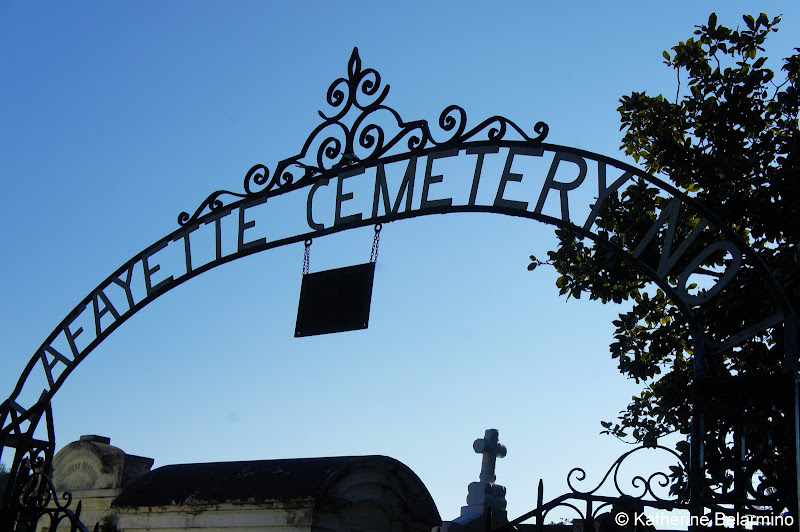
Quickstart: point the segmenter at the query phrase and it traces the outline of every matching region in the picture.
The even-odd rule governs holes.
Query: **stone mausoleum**
[[[82,500],[81,520],[90,528],[98,521],[103,531],[114,532],[195,530],[200,531],[350,531],[428,531],[442,523],[437,508],[426,487],[413,471],[397,460],[383,456],[362,456],[288,459],[170,465],[151,470],[154,459],[131,455],[112,445],[109,438],[98,436],[84,436],[62,448],[54,459],[53,478],[57,491],[70,491],[75,501]]]
[[[169,465],[152,470],[153,459],[128,454],[113,445],[108,437],[89,435],[67,445],[54,458],[52,475],[57,492],[70,491],[74,501],[82,503],[81,519],[90,529],[99,521],[102,532],[176,532],[189,530],[198,532],[303,531],[414,532],[468,532],[485,529],[483,518],[491,506],[494,525],[506,522],[505,488],[494,483],[495,458],[505,456],[506,448],[498,442],[498,431],[491,429],[472,446],[484,457],[479,481],[469,484],[467,502],[457,520],[443,523],[436,506],[425,485],[411,469],[397,460],[384,456],[356,456],[267,460]],[[42,520],[39,529],[46,530],[49,525]],[[68,529],[66,521],[59,529]]]

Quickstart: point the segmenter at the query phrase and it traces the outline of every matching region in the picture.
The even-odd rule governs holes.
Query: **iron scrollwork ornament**
[[[586,473],[584,469],[576,467],[569,472],[566,480],[569,491],[545,503],[543,499],[543,482],[539,483],[537,502],[536,508],[500,527],[497,532],[515,530],[514,526],[524,522],[531,518],[536,518],[537,530],[543,530],[542,526],[550,512],[556,509],[568,509],[575,513],[576,517],[586,523],[600,522],[601,530],[605,522],[621,512],[632,515],[643,515],[644,507],[687,510],[689,492],[685,480],[687,466],[678,453],[664,446],[657,445],[653,447],[639,446],[625,453],[615,460],[598,483],[589,489],[582,489],[577,484],[586,481]],[[668,459],[674,463],[669,466],[669,473],[665,471],[656,471],[646,476],[635,475],[630,478],[630,488],[621,481],[621,468],[628,458],[642,451],[654,451],[665,452]]]
[[[320,178],[323,174],[358,164],[369,164],[391,154],[392,150],[404,145],[410,154],[418,153],[426,149],[459,146],[468,141],[501,141],[510,133],[533,145],[542,143],[550,130],[545,122],[537,122],[534,127],[535,136],[531,137],[512,121],[502,116],[492,116],[468,131],[466,110],[457,105],[450,105],[441,112],[437,123],[443,137],[435,139],[427,120],[404,121],[396,110],[383,104],[391,86],[383,85],[380,74],[374,68],[363,68],[358,49],[354,48],[348,63],[347,76],[336,79],[329,87],[326,94],[326,102],[333,109],[330,113],[318,112],[323,121],[309,135],[299,154],[280,161],[273,172],[264,164],[255,164],[244,177],[243,194],[221,189],[209,195],[191,215],[184,211],[178,217],[179,224],[183,226],[194,222],[206,214],[222,210],[226,205],[223,197],[244,199],[293,187],[302,187]],[[391,125],[391,137],[386,122]]]
[[[41,457],[24,458],[19,471],[15,491],[18,497],[19,513],[16,530],[35,532],[38,523],[47,516],[47,521],[42,523],[49,532],[56,532],[62,522],[68,522],[70,532],[91,532],[79,519],[82,509],[82,504],[79,500],[73,511],[70,507],[72,500],[71,492],[63,492],[60,499],[52,481],[43,471],[45,462]],[[101,526],[96,522],[92,532],[99,532]]]
[[[748,393],[744,393],[741,386],[732,387],[732,381],[717,386],[713,402],[709,401],[712,415],[707,415],[705,449],[706,467],[715,471],[717,481],[706,486],[707,492],[721,504],[727,504],[742,512],[747,511],[753,514],[760,514],[765,507],[776,511],[789,510],[793,505],[793,491],[790,486],[791,478],[786,472],[791,471],[789,447],[792,438],[786,436],[790,421],[779,406],[786,400],[782,395],[786,392],[780,381],[769,377],[751,377],[747,385]]]
[[[567,484],[573,495],[589,496],[597,494],[602,487],[610,480],[616,492],[614,496],[640,501],[666,502],[670,501],[679,502],[685,502],[688,496],[687,486],[682,481],[686,467],[678,453],[671,449],[660,445],[652,447],[639,446],[621,455],[611,466],[597,485],[592,489],[585,491],[578,489],[573,483],[585,481],[586,473],[582,468],[575,467],[567,474]],[[632,455],[643,450],[658,450],[663,451],[673,456],[678,465],[670,466],[670,473],[659,471],[653,473],[646,477],[637,475],[630,479],[631,487],[627,488],[620,483],[620,473],[623,463]],[[671,497],[663,497],[659,495],[660,491],[672,487],[679,487],[670,491]]]

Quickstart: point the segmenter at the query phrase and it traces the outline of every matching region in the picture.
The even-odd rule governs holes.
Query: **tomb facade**
[[[176,531],[187,530],[214,532],[297,531],[427,532],[442,522],[436,506],[426,487],[412,470],[397,460],[384,456],[351,456],[167,465],[150,471],[153,459],[129,455],[110,445],[109,438],[86,436],[60,450],[54,461],[53,479],[58,492],[71,491],[74,500],[82,500],[81,520],[90,527],[99,521],[102,532]]]

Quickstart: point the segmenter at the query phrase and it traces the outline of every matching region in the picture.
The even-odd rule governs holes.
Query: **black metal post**
[[[785,369],[791,389],[789,395],[791,404],[787,415],[791,415],[791,423],[788,424],[791,430],[790,439],[793,443],[791,449],[795,473],[794,477],[793,498],[794,506],[788,509],[793,516],[796,526],[800,527],[800,387],[798,383],[798,373],[797,368],[800,351],[798,344],[798,323],[793,315],[784,321],[784,337],[786,353]]]
[[[538,485],[537,496],[537,509],[539,512],[536,517],[536,528],[537,532],[543,532],[543,520],[544,518],[542,510],[543,502],[543,482],[541,478]]]
[[[707,344],[701,340],[704,336],[701,331],[693,331],[694,345],[695,349],[694,358],[694,373],[692,397],[692,428],[690,436],[689,487],[689,505],[692,522],[697,522],[703,514],[703,505],[705,469],[704,449],[705,431],[705,414],[707,377],[706,358]],[[690,527],[691,531],[697,527]]]

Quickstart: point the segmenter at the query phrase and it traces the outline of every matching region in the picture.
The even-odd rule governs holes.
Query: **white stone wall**
[[[185,532],[189,530],[202,530],[206,532],[294,532],[311,531],[313,504],[309,500],[309,504],[293,504],[291,508],[281,508],[269,507],[274,505],[253,506],[222,504],[209,507],[185,506],[176,506],[153,508],[119,508],[116,513],[117,527],[120,532]]]

